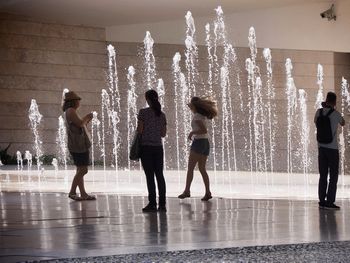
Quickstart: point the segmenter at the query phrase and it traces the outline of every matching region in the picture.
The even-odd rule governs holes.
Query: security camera
[[[334,10],[334,4],[332,4],[332,6],[327,10],[321,13],[320,15],[322,18],[326,18],[329,20],[327,21],[336,20],[336,16]]]

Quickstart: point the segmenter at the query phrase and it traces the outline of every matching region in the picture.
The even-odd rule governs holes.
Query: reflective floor
[[[69,200],[65,194],[59,193],[27,192],[23,193],[2,191],[0,195],[1,205],[0,262],[14,262],[22,260],[110,255],[141,252],[149,252],[205,248],[217,248],[241,246],[276,244],[284,244],[319,241],[350,240],[350,201],[344,198],[337,203],[343,207],[340,211],[335,212],[318,209],[316,201],[278,200],[254,200],[215,198],[211,202],[203,203],[197,198],[188,199],[181,201],[176,198],[168,198],[168,213],[143,214],[140,209],[147,204],[147,198],[140,196],[98,195],[97,201],[77,202]]]
[[[262,173],[216,171],[208,171],[211,183],[211,189],[214,196],[219,197],[241,199],[280,199],[317,200],[317,194],[318,174],[312,174]],[[44,170],[39,172],[34,169],[30,171],[26,170],[16,171],[13,166],[11,171],[4,168],[0,168],[0,191],[22,191],[45,192],[67,192],[69,190],[72,179],[74,175],[74,170],[62,170],[55,172],[48,167]],[[96,170],[88,173],[85,177],[86,187],[87,191],[95,193],[111,193],[127,195],[146,195],[147,191],[144,172],[139,170],[134,171]],[[167,196],[172,197],[177,197],[184,189],[186,177],[186,171],[164,171],[167,188]],[[350,198],[350,176],[340,176],[338,186],[337,198]],[[201,176],[196,170],[191,190],[192,196],[200,197],[204,195],[204,187]]]

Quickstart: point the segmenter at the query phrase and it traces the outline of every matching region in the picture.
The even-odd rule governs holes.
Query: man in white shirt
[[[336,104],[336,94],[333,92],[328,92],[326,101],[322,103],[322,108],[317,110],[314,120],[317,128],[318,138],[318,146],[319,152],[318,159],[319,171],[320,175],[318,192],[319,198],[319,207],[323,209],[329,209],[336,210],[341,208],[334,204],[336,197],[337,186],[339,170],[339,155],[337,135],[337,131],[338,125],[345,126],[345,120],[335,108]],[[328,143],[323,143],[320,134],[324,133],[325,127],[319,124],[320,122],[319,118],[323,117],[328,116],[331,130],[331,137]],[[329,185],[328,182],[328,170],[329,172]]]

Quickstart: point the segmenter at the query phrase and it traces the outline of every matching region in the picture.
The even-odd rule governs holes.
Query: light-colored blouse
[[[200,130],[200,128],[196,121],[202,121],[203,125],[207,128],[207,117],[198,113],[195,113],[194,115],[191,123],[192,131],[196,132],[196,131]],[[193,135],[193,139],[208,139],[209,137],[208,133],[204,133],[206,134],[195,134]]]

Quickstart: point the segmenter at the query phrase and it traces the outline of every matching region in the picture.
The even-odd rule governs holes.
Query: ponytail
[[[151,108],[155,111],[156,116],[160,116],[162,112],[161,109],[161,104],[159,102],[158,97],[158,93],[154,90],[148,90],[145,94],[145,96],[149,103]]]

